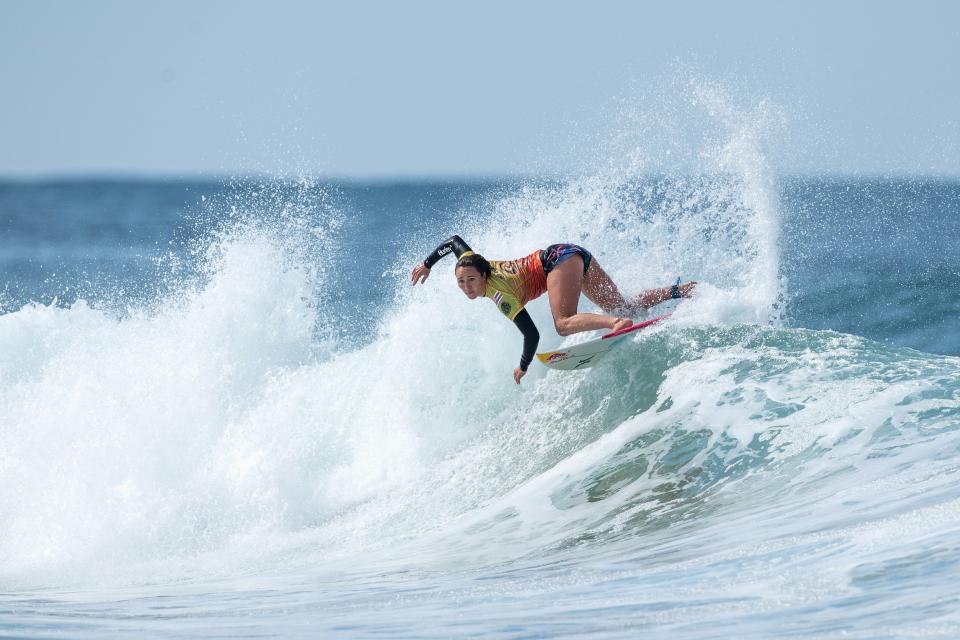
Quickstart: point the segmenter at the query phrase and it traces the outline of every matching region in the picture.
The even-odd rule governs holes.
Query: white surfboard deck
[[[668,318],[671,314],[665,314],[630,326],[618,331],[609,333],[599,338],[563,349],[536,354],[538,358],[546,367],[559,370],[576,370],[590,368],[603,358],[615,345],[637,331]]]

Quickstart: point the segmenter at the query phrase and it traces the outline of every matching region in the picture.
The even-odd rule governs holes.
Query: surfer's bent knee
[[[569,326],[571,317],[554,318],[555,325],[555,329],[558,335],[562,337],[565,337],[574,333]]]

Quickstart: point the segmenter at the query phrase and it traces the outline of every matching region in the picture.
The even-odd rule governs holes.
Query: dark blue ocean
[[[0,181],[0,637],[471,637],[872,638],[960,636],[960,228],[960,182],[933,178],[796,177],[730,170],[700,175],[596,175],[577,178],[369,182],[298,179],[100,179]],[[639,335],[589,372],[549,372],[535,363],[519,388],[511,380],[523,339],[492,305],[463,298],[452,277],[452,259],[438,264],[425,287],[409,287],[410,267],[454,232],[491,259],[515,258],[557,241],[582,243],[627,294],[682,279],[700,282],[694,299],[666,304],[672,320]],[[589,337],[555,335],[545,297],[530,304],[545,349]]]
[[[532,189],[563,189],[562,183],[526,183],[519,180],[444,182],[315,183],[272,180],[192,181],[166,180],[0,181],[0,230],[3,234],[1,311],[10,312],[32,303],[69,306],[79,300],[114,308],[156,299],[177,276],[171,261],[195,271],[203,266],[190,253],[241,215],[274,218],[294,209],[304,222],[324,226],[335,215],[336,244],[309,258],[330,271],[335,283],[325,284],[362,323],[345,321],[343,331],[367,333],[395,292],[397,282],[383,276],[412,245],[423,248],[455,228],[460,218],[486,215],[488,202],[514,198]],[[936,354],[960,355],[960,182],[938,179],[784,178],[778,186],[780,227],[778,272],[786,279],[784,317],[789,327],[832,330]],[[668,178],[637,185],[635,195],[624,195],[624,206],[646,206],[651,213],[668,206]],[[644,281],[634,289],[661,284]],[[559,238],[545,237],[538,244],[547,244]],[[645,191],[652,186],[662,192],[651,195]]]

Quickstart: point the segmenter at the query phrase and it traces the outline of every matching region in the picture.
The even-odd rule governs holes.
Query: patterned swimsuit
[[[585,249],[575,244],[555,244],[517,260],[507,261],[490,261],[491,273],[487,280],[485,296],[493,300],[501,312],[512,320],[528,302],[542,295],[546,290],[546,276],[556,267],[574,255],[582,255],[585,274],[592,261],[592,255]]]

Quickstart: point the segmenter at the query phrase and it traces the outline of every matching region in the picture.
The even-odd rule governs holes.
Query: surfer
[[[648,290],[628,301],[589,252],[576,244],[554,244],[517,260],[489,261],[475,252],[457,235],[452,235],[411,271],[412,286],[426,281],[434,264],[442,257],[453,252],[457,259],[455,274],[458,286],[470,300],[485,296],[494,301],[500,311],[515,323],[524,336],[524,345],[519,367],[514,370],[514,381],[519,384],[533,358],[539,342],[539,332],[525,308],[526,304],[546,292],[558,335],[565,336],[580,332],[605,328],[614,331],[631,326],[633,321],[629,317],[577,312],[581,292],[607,314],[628,313],[649,308],[672,298],[689,297],[697,282],[692,282]]]

